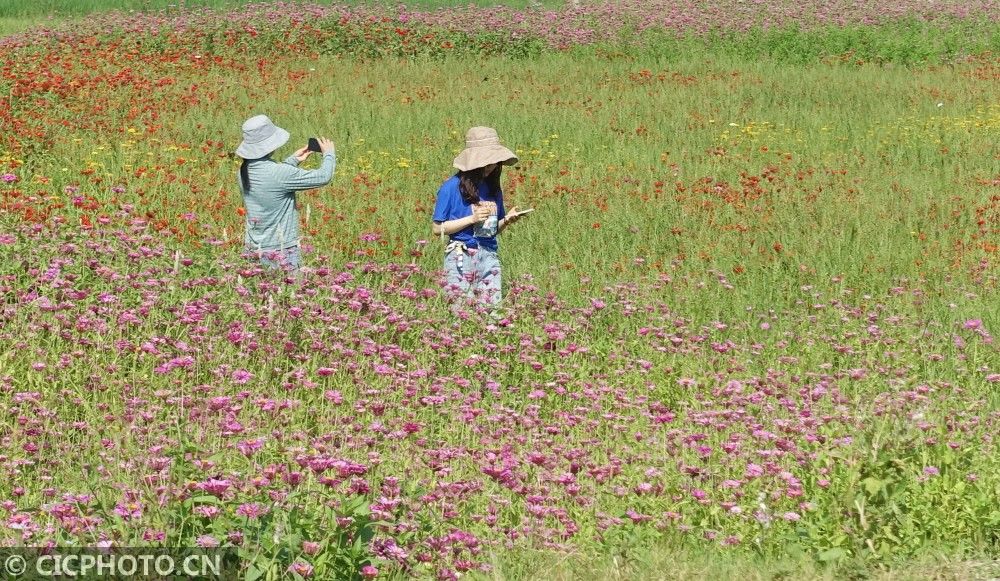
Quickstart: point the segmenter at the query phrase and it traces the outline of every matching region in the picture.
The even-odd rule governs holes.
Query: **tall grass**
[[[995,557],[998,548],[997,359],[1000,166],[997,62],[983,55],[915,66],[941,47],[905,46],[876,35],[864,54],[866,31],[841,31],[855,52],[830,50],[841,37],[786,36],[655,40],[641,47],[609,43],[552,51],[540,43],[503,45],[500,35],[436,37],[405,59],[410,30],[390,24],[331,39],[273,25],[249,32],[86,36],[72,44],[46,32],[3,44],[1,199],[0,338],[15,347],[0,353],[0,410],[16,419],[0,427],[5,449],[2,543],[236,545],[249,569],[275,579],[311,562],[317,578],[361,578],[363,565],[376,563],[384,576],[499,579],[846,578],[964,578],[992,573],[976,559]],[[500,321],[452,318],[434,283],[444,247],[430,235],[431,206],[470,125],[493,125],[521,161],[504,172],[506,203],[538,210],[500,236],[509,309]],[[279,159],[317,135],[335,139],[339,165],[331,185],[300,196],[309,272],[298,285],[264,276],[240,257],[243,222],[233,156],[243,119],[264,112],[293,135]]]
[[[57,0],[5,0],[0,7],[0,18],[20,18],[45,16],[74,17],[97,13],[113,11],[139,11],[144,12],[163,11],[175,13],[205,8],[216,9],[226,9],[250,4],[261,3],[259,0]],[[405,3],[410,7],[431,9],[477,5],[501,5],[519,8],[531,5],[559,6],[565,3],[561,0],[417,0]],[[398,3],[387,0],[335,0],[337,4],[353,5],[358,4],[394,6]],[[292,6],[296,3],[330,4],[332,0],[290,0],[285,4]]]
[[[526,180],[508,193],[508,204],[537,207],[537,211],[505,237],[503,252],[511,272],[531,272],[564,297],[580,293],[580,275],[603,281],[652,265],[692,274],[711,267],[731,278],[737,289],[730,306],[779,303],[804,280],[831,281],[876,293],[903,280],[925,280],[930,289],[977,267],[975,208],[988,203],[989,188],[978,182],[1000,174],[1000,160],[993,154],[1000,113],[992,99],[995,83],[970,78],[971,67],[908,68],[876,65],[797,65],[765,60],[750,62],[725,54],[609,58],[593,50],[588,54],[552,54],[517,62],[497,58],[416,61],[286,60],[281,71],[302,76],[278,90],[221,72],[207,72],[199,84],[214,93],[200,107],[169,113],[160,138],[123,149],[114,137],[82,153],[84,161],[102,164],[109,177],[143,160],[175,156],[160,143],[196,144],[212,138],[235,148],[242,119],[265,111],[295,136],[283,154],[312,134],[327,134],[336,140],[340,162],[334,189],[306,198],[316,216],[339,213],[348,219],[321,227],[310,240],[319,251],[352,254],[344,243],[371,229],[382,230],[392,246],[405,248],[429,235],[429,209],[440,181],[448,175],[467,126],[492,124],[521,157],[521,169],[507,172]],[[75,139],[95,140],[95,135],[71,130],[57,137],[45,165],[59,168],[81,157]],[[204,166],[196,175],[214,188],[233,189],[231,164]],[[218,230],[239,231],[238,215],[202,216]],[[190,195],[169,186],[155,195],[171,205]],[[358,175],[378,184],[364,190],[350,183]],[[972,244],[965,251],[956,250],[956,241]],[[54,180],[76,179],[56,171]]]

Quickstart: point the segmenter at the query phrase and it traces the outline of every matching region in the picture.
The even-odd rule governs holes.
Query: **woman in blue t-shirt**
[[[466,147],[453,162],[459,171],[443,183],[438,192],[432,220],[434,234],[443,237],[448,236],[451,242],[446,246],[444,264],[446,289],[456,298],[474,298],[487,305],[497,306],[501,299],[501,265],[497,254],[498,246],[496,235],[521,217],[514,206],[509,213],[505,210],[500,183],[502,165],[514,165],[518,159],[509,149],[501,145],[496,130],[485,127],[473,127],[466,133]]]

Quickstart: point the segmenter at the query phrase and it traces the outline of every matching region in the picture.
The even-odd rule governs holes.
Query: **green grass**
[[[528,551],[518,554],[516,559],[502,553],[494,555],[495,570],[490,574],[473,575],[474,579],[490,580],[543,579],[550,581],[622,581],[636,579],[652,581],[673,581],[735,579],[750,581],[775,581],[787,579],[806,581],[830,581],[852,577],[868,579],[872,581],[923,581],[930,579],[953,581],[988,580],[1000,574],[1000,564],[987,558],[962,560],[933,552],[924,558],[891,566],[852,569],[847,567],[825,569],[812,561],[788,556],[781,558],[763,558],[744,555],[703,546],[695,549],[662,544],[652,550],[629,556],[586,556],[578,554],[554,554],[541,551],[534,553]]]
[[[309,135],[331,136],[337,144],[338,168],[332,185],[299,197],[309,219],[307,264],[407,261],[416,241],[430,238],[430,208],[470,125],[491,124],[520,156],[519,168],[506,170],[508,205],[532,206],[538,211],[501,237],[506,283],[530,277],[539,290],[531,319],[495,336],[510,348],[491,367],[510,388],[481,405],[541,409],[540,427],[560,413],[577,413],[579,401],[551,396],[534,406],[524,394],[565,374],[574,389],[609,381],[629,406],[609,395],[588,413],[636,414],[635,430],[655,430],[644,412],[646,396],[678,412],[678,425],[700,432],[689,414],[718,410],[710,385],[727,379],[789,375],[772,400],[748,412],[780,427],[786,419],[779,404],[828,381],[843,389],[844,400],[814,402],[813,414],[851,416],[841,428],[835,423],[816,429],[855,439],[841,446],[803,444],[831,471],[829,488],[811,480],[803,484],[814,507],[795,525],[776,521],[764,546],[755,546],[756,524],[679,500],[693,518],[691,532],[613,526],[595,540],[595,510],[661,512],[675,508],[670,497],[618,497],[602,488],[592,507],[565,502],[585,528],[561,556],[520,545],[503,552],[501,535],[490,548],[493,572],[473,579],[976,579],[997,575],[975,551],[995,550],[996,443],[987,442],[988,425],[950,430],[955,419],[988,419],[1000,403],[983,373],[996,373],[995,347],[979,341],[961,323],[978,318],[994,333],[999,325],[995,180],[1000,179],[996,64],[991,58],[917,67],[924,46],[902,47],[899,59],[821,59],[840,37],[751,38],[749,47],[720,39],[712,48],[662,39],[647,50],[591,47],[518,59],[484,56],[365,59],[343,55],[275,55],[258,63],[239,48],[212,46],[222,54],[217,66],[155,40],[134,53],[91,48],[14,61],[0,93],[8,95],[24,149],[0,153],[19,179],[3,186],[13,202],[33,199],[58,205],[70,228],[96,214],[114,211],[132,202],[136,216],[192,228],[187,239],[171,238],[133,222],[144,247],[165,244],[162,257],[138,264],[127,250],[81,243],[65,277],[89,290],[76,312],[48,313],[39,305],[15,311],[7,324],[24,347],[0,356],[0,376],[29,377],[18,391],[39,390],[57,425],[83,419],[121,442],[123,457],[142,457],[143,439],[168,433],[208,455],[218,448],[212,471],[247,469],[210,424],[194,428],[170,405],[153,403],[154,431],[104,423],[105,414],[130,414],[140,403],[115,389],[90,392],[89,376],[103,369],[131,392],[156,393],[199,384],[206,397],[241,389],[208,368],[237,360],[260,382],[248,386],[268,396],[300,365],[311,373],[320,365],[352,361],[329,348],[342,332],[358,343],[396,341],[436,375],[466,377],[466,357],[481,352],[479,323],[385,332],[344,319],[319,322],[283,316],[258,327],[263,348],[316,341],[300,354],[246,353],[224,339],[229,324],[249,318],[243,285],[218,259],[235,258],[239,243],[223,247],[197,243],[206,238],[240,239],[234,162],[239,126],[251,114],[265,112],[293,134],[280,157],[302,144]],[[681,493],[690,483],[674,462],[698,462],[692,450],[664,458],[661,442],[622,436],[633,429],[598,421],[555,436],[530,435],[553,446],[608,446],[597,454],[645,455],[644,462],[664,467],[665,481]],[[394,387],[386,392],[387,422],[419,421],[434,444],[477,447],[495,426],[460,419],[456,409],[405,405]],[[206,345],[203,366],[182,378],[154,373],[150,359],[111,347],[110,341],[127,338],[140,345],[151,334]],[[288,391],[305,403],[281,416],[282,425],[320,434],[377,419],[370,410],[328,408],[318,388]],[[7,262],[2,280],[18,293],[66,253],[68,240],[51,238],[43,248],[15,246],[27,262]],[[92,432],[51,442],[79,454],[54,454],[53,486],[77,485],[79,474],[103,444]],[[95,314],[119,309],[101,302],[102,290],[120,294],[121,306],[158,301],[158,311],[140,326],[85,330]],[[385,475],[412,469],[404,478],[418,490],[437,477],[413,458],[421,451],[376,441]],[[345,403],[364,399],[386,381],[359,364],[350,376],[318,380],[344,391]],[[567,339],[592,349],[572,358],[532,344],[550,322],[573,328]],[[913,401],[934,432],[915,427],[917,407],[889,407],[892,414],[874,416],[874,402],[928,384],[931,399]],[[178,322],[176,313],[217,300],[221,308],[201,332]],[[717,520],[744,536],[740,548],[719,550],[701,541]],[[120,183],[112,210],[77,210],[71,195],[106,200]],[[608,309],[587,314],[543,302],[549,292],[572,307],[589,307],[593,297],[608,299]],[[275,292],[279,301],[311,301],[327,314],[325,288],[295,299],[288,287]],[[277,421],[247,406],[251,434],[267,434]],[[677,353],[651,337],[676,333],[700,348]],[[104,484],[135,481],[135,471],[112,463]],[[52,358],[79,349],[82,364],[54,372]],[[436,239],[415,262],[429,271],[441,263]],[[871,55],[896,54],[892,37],[871,37]],[[461,339],[449,352],[426,348],[439,332]],[[18,476],[31,489],[25,500],[45,504],[34,472]],[[478,465],[463,462],[449,478],[482,479]],[[381,291],[386,275],[357,272],[360,284]],[[740,348],[717,356],[708,343],[730,337]],[[740,477],[742,470],[707,459],[716,475]],[[176,514],[148,509],[173,534]],[[207,477],[185,461],[177,481]],[[942,479],[918,480],[926,465],[941,466]],[[698,377],[699,390],[678,389],[678,377]],[[14,83],[52,82],[25,96]],[[415,319],[427,317],[397,296],[402,312]],[[522,353],[550,367],[534,375]],[[524,514],[519,504],[502,513],[515,524]],[[488,501],[481,495],[460,508],[472,513]],[[362,244],[361,234],[378,231],[383,243]],[[170,254],[193,260],[177,274]],[[822,555],[839,555],[835,569],[824,569]],[[728,434],[720,429],[706,441],[719,447]],[[979,471],[980,485],[966,484],[965,472]],[[266,449],[268,460],[287,461],[280,450]],[[650,375],[637,371],[635,361],[652,362]],[[864,369],[865,379],[831,379]],[[226,276],[210,293],[198,286]],[[106,260],[123,278],[102,274]],[[119,491],[101,491],[112,507]]]
[[[504,255],[513,272],[532,272],[554,290],[572,296],[580,292],[579,275],[593,276],[596,284],[634,271],[634,258],[694,275],[714,267],[732,278],[738,289],[724,300],[730,306],[783,303],[805,281],[831,281],[876,294],[903,279],[924,280],[934,290],[951,277],[955,259],[964,271],[976,265],[974,210],[988,202],[988,190],[977,182],[1000,174],[1000,161],[992,153],[1000,122],[991,84],[970,79],[966,68],[909,69],[900,67],[791,65],[771,60],[746,61],[722,54],[712,56],[605,58],[594,52],[546,55],[532,60],[383,60],[375,67],[364,61],[329,59],[284,62],[283,68],[303,76],[276,93],[222,71],[204,73],[201,82],[219,95],[196,108],[171,113],[159,139],[189,145],[213,138],[235,147],[241,121],[263,110],[292,132],[295,141],[322,132],[337,141],[339,162],[333,193],[307,198],[315,215],[344,213],[353,219],[317,233],[311,241],[322,251],[353,253],[339,244],[374,228],[385,232],[392,246],[405,248],[429,234],[429,205],[440,182],[447,175],[466,126],[485,123],[498,127],[505,142],[520,153],[525,184],[510,192],[509,204],[531,205],[539,210],[504,239]],[[109,177],[138,161],[135,148],[125,151],[112,137],[104,150],[84,150],[81,161],[105,164]],[[75,138],[93,141],[91,133],[59,134],[46,169],[81,163]],[[230,188],[229,168],[202,167],[200,179],[214,187]],[[742,174],[758,177],[764,191],[755,199],[742,199]],[[408,211],[386,208],[367,214],[371,196],[396,198]],[[206,214],[202,219],[235,233],[240,227],[234,216],[218,219]],[[139,155],[176,155],[140,138]],[[350,181],[361,174],[380,183],[370,191],[358,190]],[[966,254],[955,255],[955,239],[973,244]],[[186,193],[157,192],[167,202]],[[710,293],[701,299],[719,305]],[[115,127],[128,120],[111,118]]]
[[[57,23],[54,19],[38,16],[0,16],[0,38],[10,35],[23,32],[35,27],[42,26],[51,26]],[[58,24],[62,24],[64,22],[59,20]]]
[[[204,8],[222,10],[260,2],[249,0],[38,0],[5,0],[0,6],[0,37],[21,32],[37,26],[65,26],[94,14],[112,11],[129,11],[178,13],[182,10]],[[535,5],[558,7],[565,3],[561,0],[416,0],[406,4],[412,8],[434,9],[470,5],[492,6],[501,5],[519,8]],[[399,3],[388,0],[341,0],[339,4],[359,4],[395,6]],[[293,3],[328,4],[322,0],[289,0]]]
[[[176,12],[180,10],[206,8],[223,9],[255,3],[249,0],[5,0],[0,7],[0,19],[13,17],[20,18],[52,15],[63,16],[80,16],[88,14],[115,10],[124,11],[161,11]],[[534,5],[558,6],[565,3],[559,0],[416,0],[405,4],[412,8],[425,8],[430,9],[471,5],[501,5],[519,7]],[[381,4],[394,7],[400,3],[387,0],[345,0],[336,2],[342,4]],[[315,0],[308,3],[328,4],[332,2],[321,0]],[[292,0],[292,2],[305,2],[308,0]]]

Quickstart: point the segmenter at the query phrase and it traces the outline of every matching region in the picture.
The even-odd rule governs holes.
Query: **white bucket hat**
[[[242,126],[243,140],[235,154],[245,159],[259,159],[273,152],[286,143],[291,135],[287,131],[278,127],[265,115],[257,115],[247,120]]]
[[[466,148],[454,159],[454,167],[462,171],[468,171],[496,163],[507,165],[513,165],[517,163],[518,159],[512,151],[500,144],[500,140],[495,129],[487,127],[471,127],[466,134]]]

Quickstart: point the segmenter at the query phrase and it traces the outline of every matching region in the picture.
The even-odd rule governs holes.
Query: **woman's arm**
[[[434,221],[432,227],[432,231],[435,236],[449,235],[453,234],[478,223],[484,222],[493,212],[492,206],[485,203],[481,204],[476,204],[472,206],[472,215],[442,222]]]
[[[285,172],[284,183],[290,190],[299,191],[317,188],[326,184],[331,180],[336,167],[336,157],[333,151],[324,152],[322,164],[315,170],[304,170],[297,167],[298,160],[293,156],[285,160],[285,164],[291,167]]]
[[[518,214],[519,209],[516,205],[507,213],[503,219],[499,221],[498,226],[498,233],[504,232],[505,228],[519,220],[523,216],[520,214]]]
[[[442,222],[433,222],[432,227],[432,231],[435,236],[449,236],[477,223],[475,214],[466,217]]]

